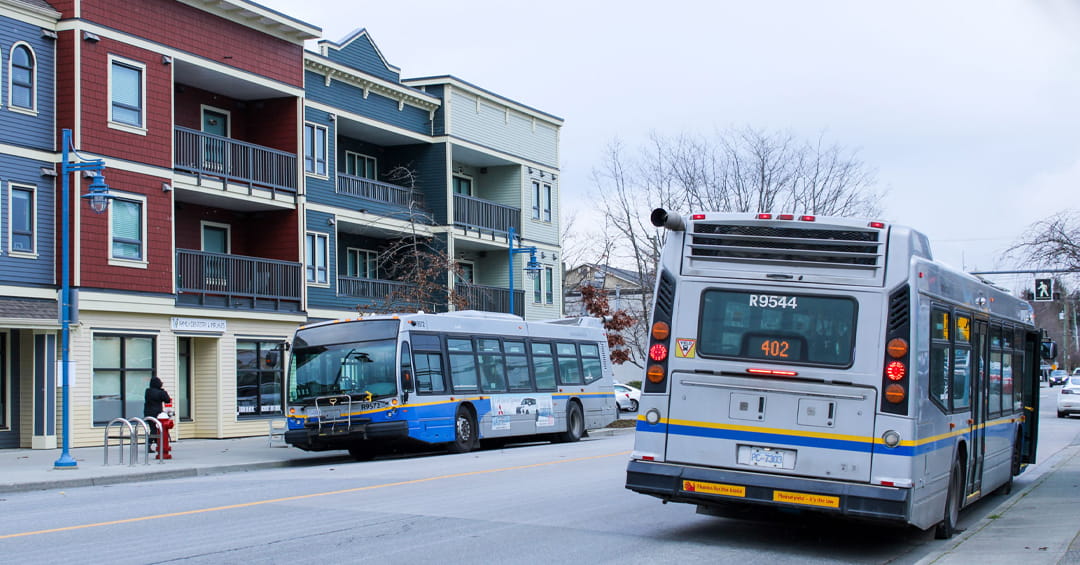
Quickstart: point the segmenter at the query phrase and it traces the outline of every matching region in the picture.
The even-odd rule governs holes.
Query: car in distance
[[[1059,393],[1057,401],[1057,417],[1064,418],[1072,414],[1080,414],[1080,376],[1071,376]]]
[[[641,392],[638,388],[615,382],[614,387],[617,403],[619,409],[634,412],[638,410]]]
[[[1066,370],[1060,369],[1051,371],[1049,378],[1049,385],[1052,387],[1056,385],[1064,385],[1068,380],[1069,376]]]

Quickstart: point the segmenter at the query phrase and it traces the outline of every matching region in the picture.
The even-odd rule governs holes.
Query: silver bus
[[[1033,310],[1026,302],[988,283],[934,261],[926,236],[907,227],[866,220],[783,214],[695,213],[686,219],[659,209],[652,214],[653,224],[668,230],[658,270],[649,349],[633,454],[627,470],[626,488],[669,501],[695,504],[701,513],[732,516],[751,510],[796,509],[935,528],[939,538],[952,536],[960,509],[996,489],[1011,489],[1012,478],[1036,459],[1041,334],[1033,324]]]

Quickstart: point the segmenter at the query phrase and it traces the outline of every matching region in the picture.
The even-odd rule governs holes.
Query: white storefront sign
[[[226,331],[226,320],[218,319],[188,318],[180,317],[173,317],[171,320],[171,329],[174,331],[188,331],[211,332],[217,332],[221,333]]]

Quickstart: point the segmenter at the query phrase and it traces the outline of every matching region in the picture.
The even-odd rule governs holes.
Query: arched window
[[[10,106],[34,110],[36,103],[35,80],[35,61],[31,49],[25,45],[18,45],[13,48],[11,58]]]

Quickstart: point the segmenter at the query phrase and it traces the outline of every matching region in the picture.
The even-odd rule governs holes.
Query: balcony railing
[[[454,194],[454,224],[467,230],[475,230],[483,232],[508,233],[511,227],[521,234],[521,209],[465,195]]]
[[[337,276],[338,296],[344,296],[378,300],[382,300],[396,292],[400,295],[407,292],[415,285],[397,281]]]
[[[503,313],[510,313],[509,304],[510,291],[506,288],[464,283],[458,283],[455,288],[455,292],[465,297],[467,309]],[[523,316],[525,291],[514,289],[514,314]]]
[[[176,268],[177,304],[213,307],[296,312],[301,311],[302,265],[297,263],[227,254],[178,249]]]
[[[403,208],[409,208],[411,203],[421,208],[424,206],[422,195],[419,191],[380,181],[346,174],[338,172],[337,179],[337,193],[381,203],[389,204]]]
[[[180,171],[221,179],[226,182],[246,185],[250,188],[261,188],[277,192],[296,194],[298,178],[297,155],[257,145],[177,126],[175,130],[175,168]]]

